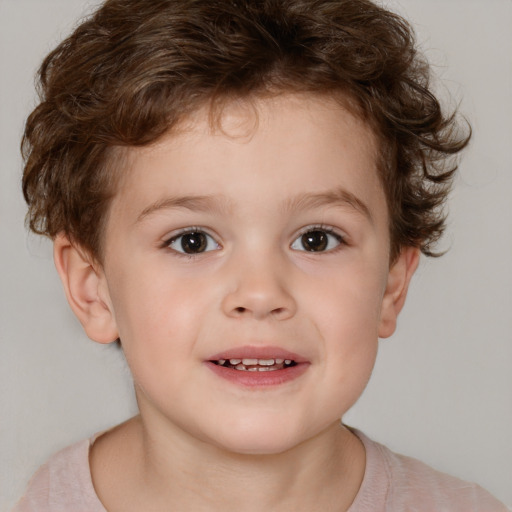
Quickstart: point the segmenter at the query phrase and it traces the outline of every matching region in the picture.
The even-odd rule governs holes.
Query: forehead
[[[141,212],[159,199],[164,200],[170,196],[215,195],[226,198],[225,204],[238,200],[241,193],[248,200],[262,188],[267,188],[267,200],[288,201],[307,192],[320,194],[344,188],[365,204],[379,202],[383,197],[377,170],[377,141],[372,129],[341,102],[331,97],[289,94],[268,98],[225,102],[219,110],[200,108],[157,142],[147,147],[125,149],[124,170],[113,205],[114,209],[137,204]]]

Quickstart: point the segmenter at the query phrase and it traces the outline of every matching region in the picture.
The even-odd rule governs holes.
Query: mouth
[[[301,356],[276,347],[240,347],[217,354],[204,362],[216,375],[233,383],[245,387],[259,388],[282,385],[299,377],[309,368],[310,362]]]
[[[230,358],[232,359],[225,359],[211,360],[210,362],[218,366],[239,371],[260,372],[269,372],[282,370],[296,366],[297,362],[292,359],[284,359],[280,358],[270,359],[244,358],[242,359]]]

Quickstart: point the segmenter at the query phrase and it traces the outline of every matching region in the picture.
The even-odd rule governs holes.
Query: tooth
[[[267,367],[263,366],[261,367],[259,367],[258,370],[259,372],[272,371],[276,369],[274,368],[272,368],[268,366]]]
[[[239,364],[235,366],[235,369],[238,370],[247,370],[246,366],[242,364]]]
[[[225,364],[226,360],[225,359],[221,359],[217,361],[220,366],[221,364],[221,366]]]
[[[275,360],[273,359],[264,360],[266,359],[260,359],[259,361],[258,359],[258,364],[262,366],[271,366],[275,364]]]
[[[247,358],[242,360],[242,363],[247,366],[252,365],[257,365],[258,363],[258,359],[251,359]]]
[[[284,364],[289,365],[292,363],[292,360],[286,359],[285,361],[284,359]]]
[[[230,364],[234,366],[238,365],[243,361],[240,359],[230,359]]]
[[[248,368],[248,372],[249,370],[251,372],[258,371],[258,368],[256,367],[252,367]]]
[[[275,359],[275,364],[282,364],[284,361],[284,359]]]

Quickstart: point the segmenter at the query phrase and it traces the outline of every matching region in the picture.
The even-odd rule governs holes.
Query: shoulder
[[[371,440],[359,431],[353,431],[363,443],[366,451],[367,463],[364,479],[359,493],[350,512],[359,512],[365,510],[394,511],[409,511],[484,512],[507,512],[505,506],[477,484],[464,481],[434,469],[416,459],[395,453],[384,446]],[[366,503],[371,503],[373,508],[367,508]],[[359,508],[359,503],[366,504]]]
[[[92,440],[86,439],[64,449],[52,456],[35,474],[31,479],[24,495],[12,512],[67,512],[71,510],[75,512],[106,512],[96,495],[92,482],[89,464],[89,452]]]

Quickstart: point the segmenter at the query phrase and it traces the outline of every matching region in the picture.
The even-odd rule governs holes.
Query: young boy
[[[445,223],[441,212],[456,165],[447,158],[464,148],[469,137],[459,135],[453,116],[445,115],[428,87],[428,67],[416,53],[409,27],[402,19],[367,1],[167,1],[109,0],[46,59],[41,68],[42,101],[28,119],[24,141],[26,164],[23,185],[32,230],[53,238],[55,261],[71,307],[91,339],[100,343],[119,342],[132,372],[140,414],[123,424],[56,454],[36,475],[16,510],[58,511],[263,510],[324,511],[471,510],[500,511],[506,509],[481,488],[437,472],[414,460],[395,454],[339,421],[362,393],[374,365],[378,338],[392,335],[421,252],[431,256]]]

